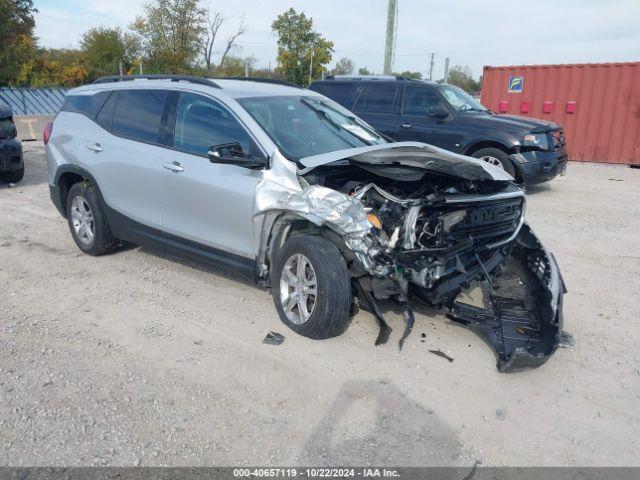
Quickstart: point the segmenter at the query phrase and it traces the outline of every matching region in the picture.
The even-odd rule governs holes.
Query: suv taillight
[[[47,144],[51,136],[52,132],[53,124],[52,122],[48,122],[45,127],[43,133],[43,140],[45,145]]]

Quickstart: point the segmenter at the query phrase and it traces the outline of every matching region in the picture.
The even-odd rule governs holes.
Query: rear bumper
[[[60,186],[53,185],[49,185],[50,197],[53,204],[63,217],[66,217],[65,209],[63,205],[62,198],[62,190]]]
[[[567,158],[566,151],[561,150],[551,152],[545,151],[530,151],[509,155],[522,177],[526,185],[531,185],[545,182],[551,180],[560,174],[565,174],[567,163]]]
[[[21,169],[24,165],[22,145],[18,139],[8,139],[6,140],[0,140],[0,172],[12,171]]]

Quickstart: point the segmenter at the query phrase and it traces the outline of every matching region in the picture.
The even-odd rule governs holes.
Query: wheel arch
[[[268,213],[264,224],[256,263],[257,269],[257,284],[267,284],[270,280],[270,271],[277,253],[291,237],[301,235],[317,235],[325,238],[335,245],[345,258],[345,261],[349,262],[349,250],[339,236],[327,226],[319,226],[295,213],[289,212]]]
[[[99,188],[95,179],[87,170],[75,165],[63,165],[56,172],[54,183],[58,187],[56,195],[59,195],[59,204],[62,209],[63,216],[67,216],[66,207],[66,198],[71,187],[76,183],[87,180],[95,187],[98,192],[99,197],[102,199]]]
[[[485,148],[494,148],[500,150],[509,156],[514,153],[517,153],[515,145],[510,147],[504,143],[496,140],[481,140],[473,143],[464,150],[464,155],[471,156],[478,151]],[[524,177],[519,164],[510,158],[511,163],[514,167],[515,173],[515,179],[517,183],[524,183]]]

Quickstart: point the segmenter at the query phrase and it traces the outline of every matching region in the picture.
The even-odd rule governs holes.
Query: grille
[[[554,149],[558,150],[559,149],[565,147],[566,147],[566,141],[563,130],[553,130],[552,133]]]
[[[517,230],[523,211],[523,198],[515,198],[496,202],[486,203],[479,205],[469,205],[465,207],[467,214],[464,221],[458,224],[451,230],[450,234],[457,241],[473,240],[475,246],[482,247],[508,238]]]

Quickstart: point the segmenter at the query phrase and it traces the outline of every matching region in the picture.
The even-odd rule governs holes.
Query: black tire
[[[349,273],[344,259],[337,247],[323,237],[311,235],[299,235],[289,239],[277,254],[271,273],[272,296],[278,313],[283,323],[296,332],[306,337],[314,339],[325,339],[337,336],[343,333],[349,325],[351,320],[352,293]],[[311,315],[307,321],[301,324],[294,323],[287,317],[281,299],[281,279],[285,265],[289,259],[297,254],[302,254],[308,259],[314,272],[317,283],[317,293]]]
[[[505,171],[515,178],[516,174],[515,167],[513,163],[509,157],[507,153],[497,148],[483,148],[472,153],[472,157],[479,159],[486,157],[492,157],[497,159],[500,163]]]
[[[0,173],[0,181],[7,183],[18,183],[24,178],[25,169],[23,165],[19,170],[8,171]]]
[[[83,252],[93,256],[97,256],[102,255],[111,251],[117,243],[112,234],[98,196],[95,187],[87,182],[80,182],[71,186],[67,195],[66,202],[66,209],[69,227],[73,238],[77,245]],[[93,237],[91,241],[81,239],[74,226],[73,212],[72,211],[74,198],[78,197],[85,201],[88,205],[93,218]]]

